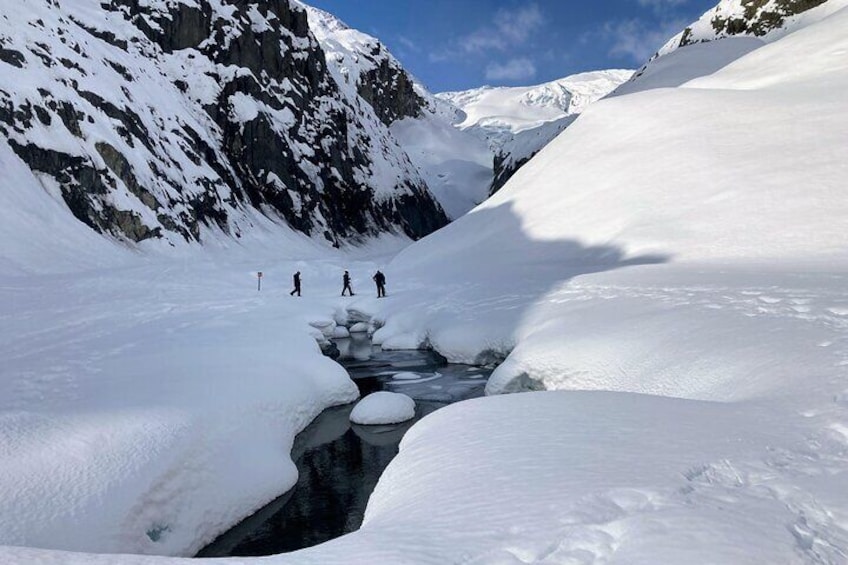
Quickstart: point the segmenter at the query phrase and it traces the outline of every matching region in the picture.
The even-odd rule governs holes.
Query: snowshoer
[[[372,278],[375,282],[377,287],[377,296],[378,298],[386,296],[385,291],[385,285],[386,281],[385,276],[379,269]]]
[[[291,296],[295,295],[296,293],[299,298],[301,295],[301,284],[300,271],[297,271],[293,276],[293,281],[294,289],[290,293]]]
[[[348,271],[345,269],[343,277],[343,285],[342,296],[345,296],[345,291],[349,291],[351,296],[355,295],[354,294],[351,287],[351,278]]]

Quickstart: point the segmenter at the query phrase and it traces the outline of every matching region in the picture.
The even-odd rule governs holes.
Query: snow
[[[734,20],[755,21],[765,24],[765,34],[760,38],[767,42],[776,41],[793,32],[811,25],[837,12],[846,6],[845,0],[827,0],[817,6],[810,7],[814,2],[783,2],[776,0],[770,0],[752,5],[744,0],[721,0],[714,8],[704,13],[701,18],[689,26],[686,31],[680,33],[666,43],[658,52],[657,56],[663,56],[679,48],[685,33],[689,43],[706,42],[729,37],[728,30],[717,31],[714,26],[714,21]],[[783,19],[782,25],[774,27],[768,23],[776,14]],[[801,11],[793,15],[785,15],[795,11]],[[750,36],[752,32],[745,32]]]
[[[848,112],[842,93],[848,85],[848,8],[769,43],[742,38],[686,47],[659,59],[619,95],[595,104],[513,177],[503,190],[452,225],[406,249],[390,265],[395,280],[410,282],[370,312],[380,326],[373,338],[386,349],[424,342],[455,362],[501,361],[487,385],[488,394],[533,390],[560,391],[489,398],[440,411],[413,427],[371,500],[365,528],[386,528],[403,506],[408,514],[451,516],[465,507],[463,524],[477,526],[486,542],[474,548],[475,533],[464,528],[461,542],[443,530],[432,535],[445,561],[458,560],[453,543],[462,545],[466,562],[543,563],[573,560],[617,562],[842,562],[848,549],[845,385],[848,368],[845,310],[848,303],[848,229],[843,184],[848,172],[843,158]],[[466,494],[470,482],[431,504],[413,504],[449,476],[473,476],[487,492]],[[443,468],[451,451],[464,460],[461,472]],[[471,425],[467,443],[451,444]],[[520,500],[503,495],[520,484]]]
[[[356,333],[365,333],[369,331],[369,325],[364,322],[357,322],[348,329],[351,334]]]
[[[632,70],[608,70],[577,74],[544,84],[525,87],[484,87],[466,91],[441,93],[436,96],[463,111],[456,126],[463,130],[470,130],[480,138],[488,141],[493,149],[499,148],[513,134],[536,128],[550,122],[559,120],[566,116],[579,114],[591,104],[605,96],[632,75]]]
[[[350,415],[351,422],[362,425],[383,425],[400,423],[412,419],[415,415],[415,401],[410,397],[404,394],[384,391],[379,391],[368,395],[357,403]]]
[[[391,145],[396,144],[427,185],[430,191],[451,219],[457,218],[487,198],[492,178],[492,155],[485,144],[470,134],[457,130],[441,112],[440,103],[424,86],[416,82],[414,88],[424,103],[420,115],[396,120],[390,127]],[[378,39],[349,27],[333,15],[316,8],[304,5],[308,15],[311,28],[326,54],[327,64],[345,96],[356,101],[364,112],[373,115],[373,109],[358,96],[357,87],[365,73],[384,65],[406,72],[400,63]]]
[[[438,94],[438,115],[442,121],[450,120],[455,127],[489,148],[489,162],[500,157],[504,169],[514,170],[544,147],[575,120],[577,116],[591,104],[607,95],[632,75],[632,71],[620,70],[609,70],[577,74],[544,84],[526,87],[485,87],[464,91]],[[492,188],[490,182],[482,196],[487,196]],[[406,136],[411,139],[422,139],[411,132]],[[456,108],[452,114],[445,105]],[[449,202],[445,209],[456,209]],[[459,151],[454,151],[455,155],[464,155]],[[438,187],[438,183],[431,183],[431,187]],[[484,200],[478,196],[476,202]]]
[[[0,263],[0,354],[3,358],[0,380],[0,544],[95,552],[191,555],[225,529],[285,491],[296,482],[296,470],[289,456],[293,438],[325,407],[355,401],[359,392],[341,367],[321,354],[311,322],[339,334],[334,317],[346,304],[338,295],[343,264],[357,281],[369,276],[375,268],[368,255],[383,255],[407,241],[385,239],[358,250],[334,251],[280,226],[261,226],[237,242],[212,232],[205,235],[206,248],[128,251],[91,232],[64,210],[52,210],[47,193],[20,190],[19,222],[2,225],[21,230],[8,239]],[[292,272],[303,272],[303,298],[289,297]],[[27,207],[53,221],[54,233],[30,219]],[[15,157],[0,144],[5,164],[16,165]],[[18,185],[9,183],[2,197],[16,197]],[[5,548],[0,550],[0,563],[15,563]],[[256,271],[264,271],[262,291],[257,292]],[[14,180],[23,169],[4,168]],[[54,242],[56,235],[67,235],[66,241]]]
[[[485,143],[469,133],[461,131],[439,116],[428,113],[419,118],[408,118],[395,122],[391,128],[392,133],[424,177],[430,190],[451,219],[458,218],[485,200],[488,196],[493,173],[492,168],[492,154]]]
[[[0,563],[163,564],[174,560],[44,550],[40,547],[188,555],[198,544],[291,484],[290,439],[321,407],[351,400],[356,393],[338,366],[320,356],[315,343],[350,321],[369,325],[384,348],[430,346],[451,360],[499,364],[488,385],[490,396],[441,408],[414,424],[376,488],[359,531],[314,548],[263,560],[279,564],[390,563],[842,563],[848,553],[848,213],[844,191],[848,72],[848,9],[840,9],[765,44],[713,42],[677,50],[634,81],[633,90],[595,104],[519,171],[499,193],[443,230],[399,252],[389,237],[369,249],[332,251],[263,222],[238,243],[210,233],[207,249],[143,250],[81,258],[84,269],[72,270],[64,248],[31,227],[0,264],[1,451],[0,498]],[[379,264],[393,289],[388,299],[338,297],[342,268],[364,282]],[[0,195],[30,207],[16,226],[34,225],[46,206],[50,193]],[[304,298],[287,297],[293,271],[303,272]],[[0,144],[0,156],[17,177],[32,182]],[[256,293],[254,272],[265,271],[267,288]],[[17,250],[17,245],[42,252],[35,258]],[[68,224],[69,239],[87,237]]]

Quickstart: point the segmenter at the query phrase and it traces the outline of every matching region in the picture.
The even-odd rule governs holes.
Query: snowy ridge
[[[493,149],[499,149],[511,135],[572,115],[581,113],[588,105],[605,96],[621,83],[630,78],[632,71],[622,70],[607,70],[577,74],[540,85],[525,87],[485,87],[463,91],[439,93],[436,97],[449,102],[464,111],[464,117],[456,125],[461,129],[470,129],[487,140]]]
[[[656,56],[665,55],[678,48],[696,43],[711,41],[727,37],[740,35],[759,37],[766,41],[772,41],[830,15],[848,4],[843,0],[763,0],[759,1],[741,0],[721,0],[717,6],[709,11],[662,47]]]
[[[334,242],[395,230],[417,238],[443,224],[446,219],[427,191],[425,183],[379,119],[339,96],[338,87],[327,71],[320,48],[308,28],[305,14],[284,0],[261,5],[203,1],[143,3],[122,2],[94,7],[41,0],[28,4],[27,10],[5,12],[0,20],[0,133],[19,157],[41,177],[50,176],[70,211],[93,229],[132,241],[160,239],[172,244],[198,239],[203,228],[213,227],[236,237],[253,227],[255,211],[286,223],[295,229]]]
[[[524,164],[563,130],[589,105],[605,96],[631,77],[633,71],[619,70],[609,70],[577,74],[540,85],[527,87],[485,87],[464,91],[440,93],[437,98],[461,110],[453,116],[456,128],[470,133],[488,145],[494,157],[494,178],[489,192],[496,192]]]

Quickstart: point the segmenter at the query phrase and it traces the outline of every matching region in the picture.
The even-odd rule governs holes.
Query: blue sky
[[[351,26],[379,38],[407,68],[435,92],[466,89],[484,85],[524,85],[540,83],[583,71],[610,68],[637,68],[669,38],[716,4],[717,0],[318,0],[306,0],[311,4],[334,14]]]

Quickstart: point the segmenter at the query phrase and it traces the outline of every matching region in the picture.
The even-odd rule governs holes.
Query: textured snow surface
[[[112,267],[45,275],[22,274],[16,269],[0,269],[0,357],[0,544],[105,552],[190,555],[219,533],[295,484],[297,472],[289,457],[293,437],[326,407],[355,400],[359,392],[341,367],[322,355],[316,342],[337,331],[335,319],[344,313],[345,299],[338,298],[343,268],[350,270],[355,282],[370,277],[374,265],[340,253],[331,254],[307,239],[279,227],[268,241],[253,240],[180,258],[137,257],[132,267],[115,261]],[[303,272],[303,298],[288,297],[293,271]],[[264,274],[262,292],[257,292],[256,271]],[[0,550],[1,563],[16,563],[4,550]],[[292,257],[311,257],[306,263]]]
[[[357,424],[368,425],[393,424],[407,421],[415,416],[415,401],[410,397],[404,394],[384,391],[380,391],[371,394],[360,400],[350,414],[350,421]]]

